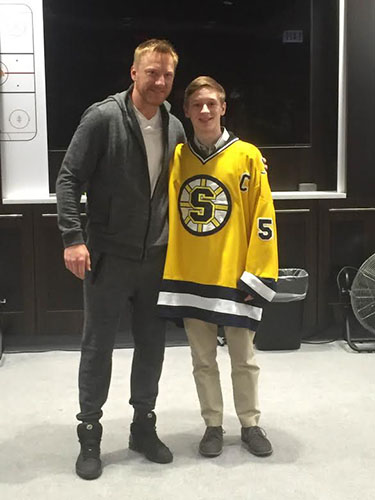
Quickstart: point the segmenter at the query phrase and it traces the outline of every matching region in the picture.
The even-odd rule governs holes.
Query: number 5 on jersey
[[[271,218],[258,218],[257,220],[258,234],[259,238],[264,241],[266,241],[272,239],[274,235],[273,228],[273,219]]]

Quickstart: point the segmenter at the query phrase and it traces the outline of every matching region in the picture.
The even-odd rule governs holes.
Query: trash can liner
[[[301,342],[301,334],[303,322],[303,316],[304,304],[303,300],[306,296],[308,287],[308,274],[306,270],[293,268],[284,268],[279,270],[274,299],[264,308],[264,316],[256,332],[255,343],[258,350],[283,350],[296,349],[300,348]]]
[[[273,302],[286,302],[299,301],[305,299],[308,288],[308,275],[307,271],[303,269],[287,268],[283,269],[279,269],[278,280],[276,284],[276,293],[272,301]]]

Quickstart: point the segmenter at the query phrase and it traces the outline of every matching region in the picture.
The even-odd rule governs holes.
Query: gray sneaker
[[[199,445],[199,453],[204,456],[209,457],[215,457],[221,454],[223,449],[223,428],[220,426],[215,427],[213,426],[208,426],[201,441]]]
[[[241,427],[241,438],[243,442],[247,445],[249,452],[257,456],[267,456],[271,455],[273,451],[272,446],[270,442],[266,437],[266,433],[261,427],[257,426],[253,426],[249,427]]]

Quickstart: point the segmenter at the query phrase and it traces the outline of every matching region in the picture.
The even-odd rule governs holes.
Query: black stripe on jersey
[[[239,138],[232,135],[231,133],[231,135],[227,142],[220,148],[211,154],[206,158],[203,158],[200,151],[196,145],[192,142],[188,142],[188,145],[192,153],[204,164],[219,154],[226,149],[231,145],[239,140]]]
[[[255,299],[249,303],[253,303],[262,307],[270,302],[266,298],[255,291],[256,290],[245,283],[245,282],[240,279],[238,281],[238,287],[241,291],[247,295],[250,295]],[[269,278],[257,278],[260,280],[269,288],[274,291],[276,290],[276,280]]]
[[[243,328],[247,328],[251,330],[256,331],[260,323],[261,322],[245,316],[237,316],[229,314],[216,312],[193,307],[177,306],[171,307],[162,305],[158,305],[158,311],[161,316],[172,320],[178,318],[193,318],[219,325],[226,326],[230,326]]]
[[[186,293],[199,296],[216,299],[225,299],[240,303],[244,303],[244,298],[249,294],[245,291],[228,287],[224,287],[216,285],[205,285],[187,281],[167,280],[162,280],[161,289],[159,291],[179,293]]]

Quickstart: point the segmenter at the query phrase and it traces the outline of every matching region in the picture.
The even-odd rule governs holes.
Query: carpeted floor
[[[204,429],[200,416],[191,370],[190,354],[188,347],[171,347],[167,349],[157,409],[159,434],[174,452],[174,462],[169,465],[152,464],[138,454],[128,450],[127,443],[131,412],[129,405],[129,373],[132,350],[115,350],[112,386],[102,422],[105,427],[102,448],[104,468],[102,477],[95,481],[87,482],[77,477],[73,470],[78,449],[74,416],[77,410],[76,376],[79,358],[79,352],[56,352],[4,355],[0,369],[0,500],[79,500],[83,499],[98,500],[175,500],[369,500],[374,498],[375,444],[375,353],[358,354],[348,349],[344,342],[323,345],[303,345],[299,351],[258,352],[258,360],[261,366],[260,392],[263,414],[261,422],[274,446],[274,454],[268,458],[255,458],[240,445],[239,428],[232,402],[229,359],[225,348],[218,348],[226,410],[225,427],[225,450],[219,458],[206,459],[197,455],[197,446]]]

